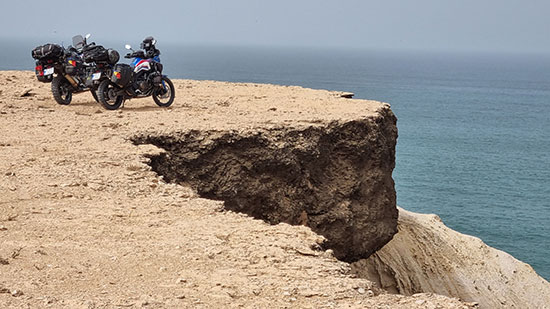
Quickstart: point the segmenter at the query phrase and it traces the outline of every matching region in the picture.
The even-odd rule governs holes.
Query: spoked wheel
[[[72,86],[64,77],[60,76],[55,76],[52,81],[51,86],[52,93],[55,100],[58,104],[65,105],[70,105],[72,98]]]
[[[169,107],[173,102],[175,98],[175,88],[173,84],[169,78],[163,75],[160,88],[157,86],[154,90],[152,95],[153,99],[158,106],[163,107]]]
[[[110,110],[115,110],[119,108],[122,104],[125,98],[121,95],[117,95],[118,87],[109,80],[104,80],[99,86],[97,93],[99,101],[105,109]]]

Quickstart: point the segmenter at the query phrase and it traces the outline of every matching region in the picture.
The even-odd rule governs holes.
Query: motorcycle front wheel
[[[98,96],[97,95],[96,90],[92,89],[90,91],[92,95],[92,96],[96,102],[99,102]]]
[[[54,98],[57,103],[63,105],[70,105],[72,98],[72,87],[70,83],[63,76],[57,76],[53,78],[51,85],[51,90]]]
[[[97,94],[99,101],[105,109],[110,110],[115,110],[119,108],[123,103],[124,99],[122,95],[116,95],[116,91],[120,89],[109,80],[105,80],[100,83],[98,89]]]
[[[158,106],[163,107],[169,107],[173,102],[175,98],[175,88],[173,84],[169,78],[163,75],[162,79],[161,86],[155,88],[152,94],[153,99]]]

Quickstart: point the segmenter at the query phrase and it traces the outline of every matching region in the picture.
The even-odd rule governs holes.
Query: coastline
[[[178,98],[173,109],[161,110],[148,99],[131,101],[119,112],[106,112],[86,94],[75,96],[75,102],[66,107],[57,106],[49,94],[48,85],[37,83],[32,72],[0,72],[3,77],[0,126],[5,134],[2,139],[2,211],[0,237],[4,245],[0,255],[9,263],[1,266],[8,275],[0,284],[11,292],[19,289],[25,293],[17,297],[0,292],[0,301],[11,306],[49,302],[67,306],[84,306],[87,301],[112,306],[118,302],[137,304],[149,303],[170,306],[198,304],[214,305],[231,301],[247,306],[263,301],[264,305],[323,305],[327,304],[365,306],[383,304],[406,308],[422,307],[429,302],[447,308],[475,307],[456,300],[425,293],[412,298],[387,294],[367,280],[353,277],[349,264],[338,261],[330,251],[312,250],[323,238],[304,227],[284,224],[271,225],[231,211],[220,211],[223,203],[201,197],[190,188],[164,182],[148,165],[150,157],[164,151],[151,145],[134,146],[129,140],[138,133],[169,135],[192,131],[253,131],[258,129],[324,127],[333,122],[345,123],[375,116],[389,105],[373,101],[345,99],[337,92],[282,86],[182,80],[176,80]],[[30,95],[21,97],[22,93],[30,89]]]

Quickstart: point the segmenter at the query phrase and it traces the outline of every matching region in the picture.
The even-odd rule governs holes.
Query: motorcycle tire
[[[158,106],[163,107],[169,107],[173,102],[175,98],[175,88],[173,84],[169,78],[163,75],[162,80],[167,88],[164,88],[156,87],[152,95],[153,99]],[[166,98],[167,96],[168,100],[168,101],[164,102],[161,100]]]
[[[99,103],[99,101],[96,91],[93,89],[90,90],[90,91],[92,95],[92,97],[93,97],[95,101]]]
[[[119,108],[122,104],[125,98],[121,95],[118,96],[114,99],[111,98],[110,92],[118,89],[119,88],[109,80],[105,80],[101,82],[98,88],[97,94],[99,101],[104,108],[108,110],[115,110]]]
[[[72,100],[72,87],[68,81],[64,77],[60,76],[57,76],[53,78],[51,85],[51,90],[54,98],[57,103],[61,105],[69,105]]]

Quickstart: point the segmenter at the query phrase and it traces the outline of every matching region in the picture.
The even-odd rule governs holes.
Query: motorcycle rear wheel
[[[109,80],[105,80],[100,83],[97,93],[99,101],[105,109],[110,110],[115,110],[119,108],[122,104],[124,100],[124,98],[122,95],[116,96],[114,92],[120,89]]]
[[[175,98],[175,88],[173,84],[169,78],[163,75],[162,79],[162,83],[163,87],[156,87],[153,91],[152,95],[153,99],[158,106],[163,107],[169,107],[173,102]],[[166,102],[165,99],[169,99]]]
[[[56,102],[61,105],[69,105],[72,100],[72,87],[68,81],[64,77],[60,76],[57,76],[52,79],[51,88],[52,94]]]

